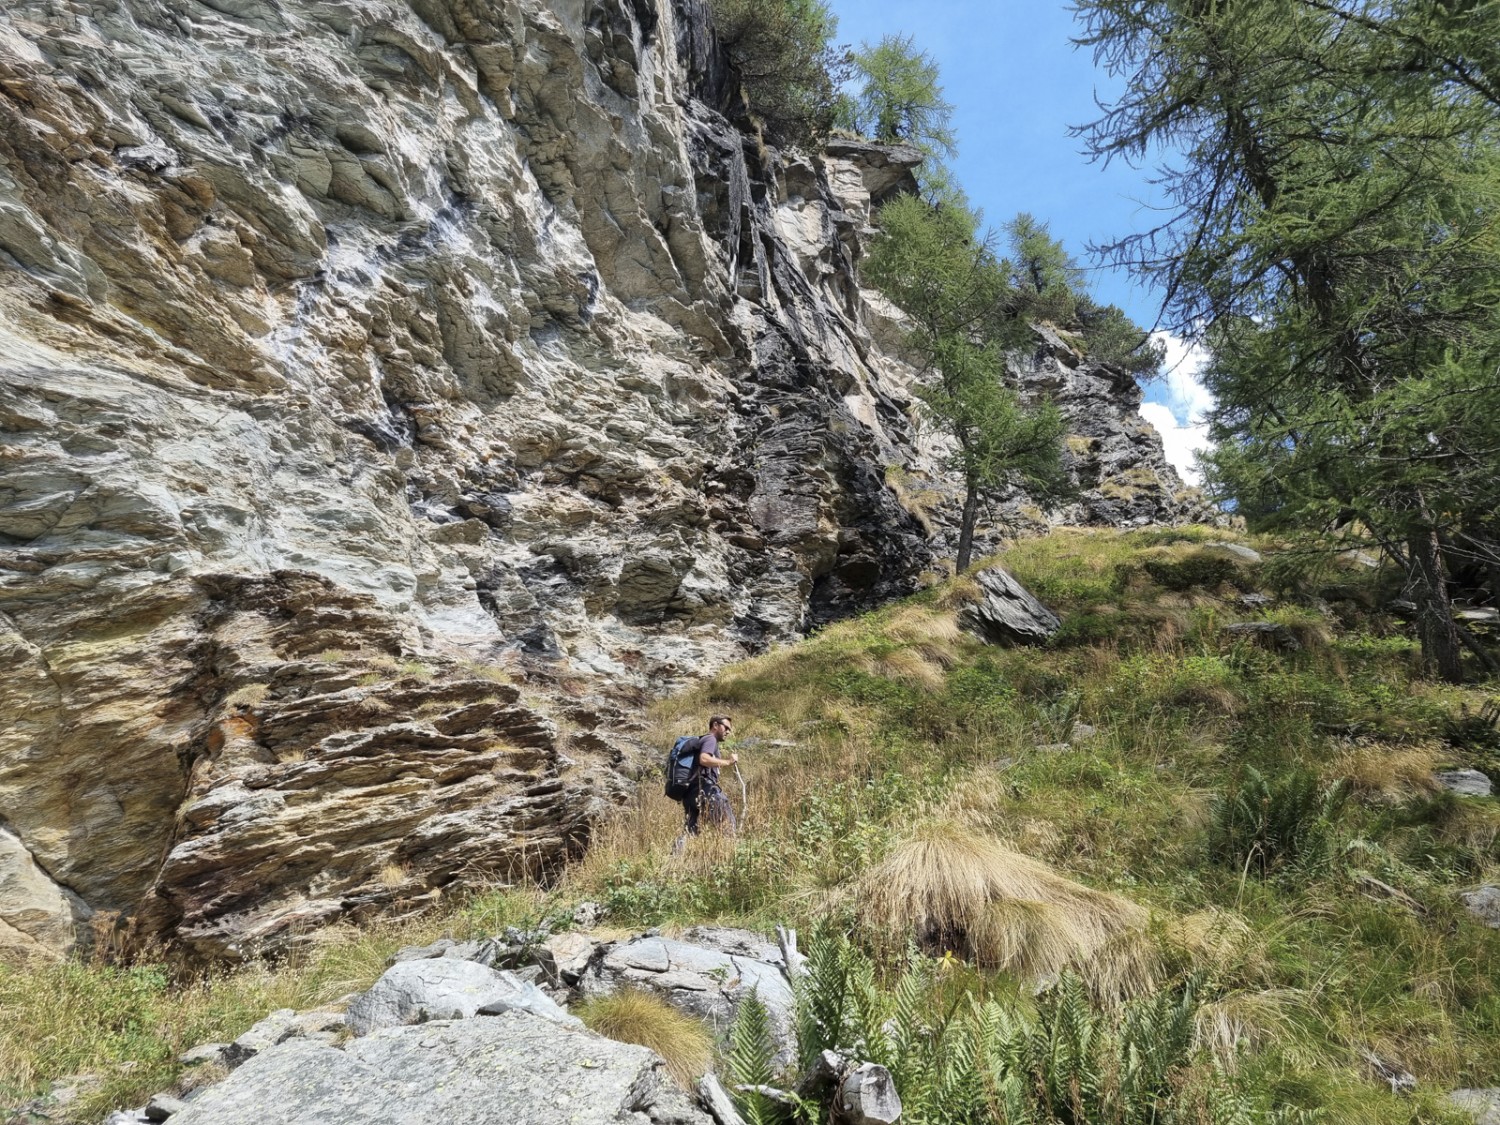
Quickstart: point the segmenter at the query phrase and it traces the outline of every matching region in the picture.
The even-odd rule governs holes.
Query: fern
[[[727,1064],[732,1087],[769,1085],[773,1077],[774,1048],[768,1011],[753,990],[741,1002],[730,1031]],[[734,1099],[748,1125],[778,1125],[785,1117],[784,1107],[765,1095],[754,1091],[736,1093]]]
[[[1036,1015],[1016,1004],[968,999],[945,1012],[936,963],[913,952],[890,991],[878,988],[872,962],[842,935],[818,935],[808,948],[809,970],[798,990],[798,1024],[809,1037],[801,1056],[812,1061],[824,1046],[888,1068],[902,1099],[904,1125],[1247,1125],[1258,1118],[1229,1075],[1199,1066],[1193,1043],[1200,981],[1108,1009],[1096,1006],[1081,978],[1068,973],[1036,1001]],[[737,1084],[759,1084],[769,1072],[769,1038],[762,1011],[742,1014],[732,1035],[731,1065]],[[786,1109],[753,1094],[742,1099],[748,1125],[766,1125],[786,1118]]]
[[[807,948],[804,974],[796,982],[796,1020],[799,1049],[799,1064],[804,1071],[810,1068],[823,1050],[850,1049],[854,1044],[856,1034],[854,1030],[854,963],[856,956],[846,936],[820,930],[812,936]]]
[[[1212,858],[1229,866],[1253,872],[1262,877],[1285,865],[1313,870],[1326,864],[1331,854],[1333,827],[1350,793],[1346,782],[1323,790],[1315,774],[1308,771],[1293,771],[1273,783],[1252,766],[1246,766],[1238,785],[1215,800],[1212,810],[1209,849]]]

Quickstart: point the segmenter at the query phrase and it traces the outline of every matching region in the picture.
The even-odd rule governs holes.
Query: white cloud
[[[1162,438],[1165,456],[1188,484],[1201,484],[1201,475],[1195,467],[1195,454],[1209,447],[1206,418],[1215,405],[1213,396],[1200,380],[1200,373],[1207,357],[1200,347],[1166,332],[1158,332],[1153,336],[1167,347],[1163,382],[1153,389],[1165,402],[1145,402],[1140,409],[1141,416],[1156,429]]]
[[[1210,445],[1206,423],[1187,425],[1180,423],[1169,408],[1159,403],[1144,403],[1139,410],[1142,417],[1156,429],[1161,438],[1165,456],[1187,484],[1194,485],[1202,484],[1201,474],[1194,465],[1197,452],[1207,449]]]

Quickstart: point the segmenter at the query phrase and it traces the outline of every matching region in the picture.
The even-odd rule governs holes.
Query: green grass
[[[112,1079],[111,1096],[127,1102],[170,1082],[176,1050],[205,1038],[228,1038],[273,1007],[321,1003],[374,979],[391,944],[494,931],[593,899],[608,906],[612,928],[722,923],[832,925],[877,960],[882,987],[898,987],[889,916],[871,922],[860,879],[936,824],[956,826],[1079,884],[1137,903],[1150,924],[1094,949],[1080,973],[1146,980],[1171,991],[1194,979],[1203,1040],[1231,1053],[1234,1079],[1256,1103],[1309,1111],[1314,1120],[1373,1124],[1445,1121],[1439,1094],[1459,1086],[1500,1086],[1500,936],[1466,915],[1457,891],[1500,875],[1500,801],[1457,800],[1432,788],[1433,767],[1493,765],[1491,751],[1450,737],[1496,685],[1444,686],[1416,678],[1416,646],[1402,625],[1379,615],[1384,574],[1358,567],[1286,562],[1271,543],[1254,543],[1266,561],[1248,567],[1208,548],[1226,533],[1189,527],[1124,533],[1067,531],[1017,544],[1001,561],[1064,618],[1060,637],[1042,650],[988,648],[956,629],[955,613],[976,590],[963,578],[741,664],[654,708],[649,738],[663,747],[717,710],[733,713],[748,803],[732,770],[723,779],[744,824],[733,841],[707,831],[674,856],[682,810],[662,797],[654,772],[549,895],[490,895],[397,933],[338,938],[294,965],[223,974],[206,983],[166,984],[163,970],[64,966],[0,975],[0,1084],[26,1092],[73,1071],[108,1073],[129,1060],[139,1067]],[[1224,804],[1254,769],[1291,807],[1265,838],[1292,842],[1264,863],[1253,850],[1258,821],[1227,819]],[[944,994],[1029,997],[1034,982],[994,968],[951,966]],[[1365,1050],[1401,1065],[1419,1078],[1417,1098],[1398,1099],[1367,1073]],[[1289,653],[1225,633],[1225,624],[1260,619],[1286,626],[1301,646]],[[1290,595],[1265,609],[1244,608],[1242,592],[1335,591],[1331,616]],[[1342,784],[1349,794],[1309,833],[1314,797]],[[59,989],[76,998],[58,1006],[43,999]],[[1012,968],[1046,959],[1005,956]]]

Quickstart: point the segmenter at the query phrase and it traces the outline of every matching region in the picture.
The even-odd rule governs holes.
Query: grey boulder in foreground
[[[581,1029],[582,1025],[536,987],[517,978],[513,972],[499,971],[470,961],[448,958],[401,961],[386,971],[374,986],[351,1004],[347,1016],[348,1027],[358,1037],[379,1029],[435,1020],[463,1019],[515,1009],[529,1012],[562,1025]]]
[[[670,1080],[659,1057],[650,1050],[563,1027],[524,1012],[514,1011],[497,1016],[381,1029],[340,1049],[300,1039],[289,1040],[257,1055],[171,1118],[174,1125],[514,1125],[713,1124]]]

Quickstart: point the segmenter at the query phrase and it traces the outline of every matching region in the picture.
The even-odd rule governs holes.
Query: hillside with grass
[[[334,930],[299,960],[186,981],[153,964],[0,969],[0,1089],[15,1102],[79,1071],[100,1076],[78,1105],[79,1121],[173,1080],[177,1053],[201,1040],[231,1037],[272,1007],[309,1007],[368,984],[402,943],[566,924],[579,902],[599,902],[610,933],[708,923],[801,927],[812,958],[800,1016],[804,1065],[824,1046],[853,1046],[893,1071],[911,1122],[1469,1122],[1446,1098],[1455,1088],[1500,1086],[1500,932],[1470,912],[1463,895],[1500,877],[1500,806],[1493,797],[1457,797],[1438,778],[1445,769],[1496,770],[1496,732],[1478,717],[1495,684],[1457,686],[1420,679],[1418,645],[1408,626],[1384,611],[1400,580],[1359,557],[1309,557],[1250,542],[1262,557],[1223,546],[1223,531],[1060,531],[1017,544],[997,560],[1063,619],[1049,646],[1007,649],[982,644],[958,625],[978,587],[963,577],[739,665],[653,708],[655,743],[701,728],[711,710],[733,713],[741,765],[723,778],[742,825],[734,839],[707,832],[674,855],[682,814],[651,773],[582,859],[549,885],[497,888],[428,916],[361,931]],[[584,1018],[621,1039],[660,1020],[623,1005],[584,1008]],[[701,1071],[711,1058],[701,1034],[653,1030],[681,1069]],[[789,1119],[786,1106],[747,1094],[747,1121]]]

